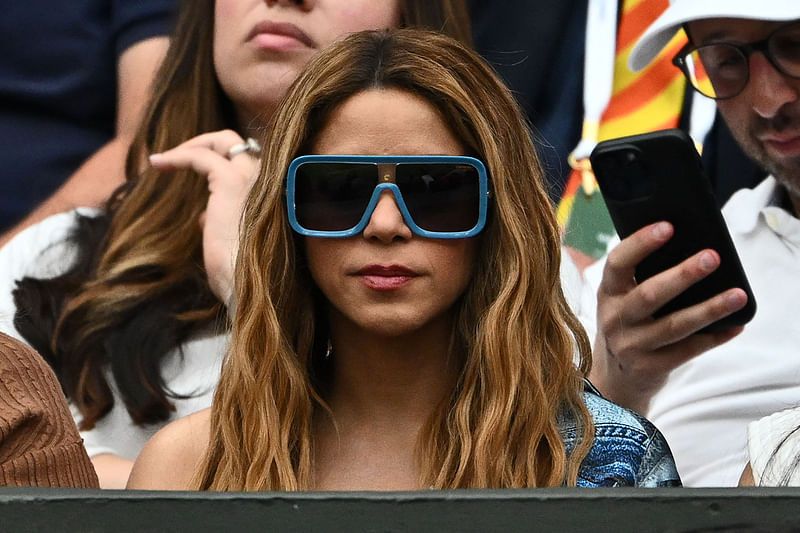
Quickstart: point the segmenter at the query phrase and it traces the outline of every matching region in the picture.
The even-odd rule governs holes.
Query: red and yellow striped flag
[[[639,72],[632,72],[628,67],[628,57],[634,44],[649,26],[669,6],[669,0],[622,0],[622,12],[617,30],[612,91],[611,96],[598,123],[588,118],[584,120],[583,139],[595,143],[604,140],[629,135],[677,127],[680,117],[685,87],[685,81],[681,72],[671,64],[672,58],[686,42],[686,36],[681,31],[648,67]],[[571,162],[574,169],[570,175],[557,211],[560,227],[566,228],[564,245],[576,248],[591,258],[596,258],[605,251],[604,244],[608,237],[595,238],[592,234],[597,230],[597,222],[574,220],[580,217],[581,207],[575,203],[577,198],[588,198],[597,194],[597,185],[587,159]],[[584,90],[591,90],[591,80],[584,79]],[[593,44],[587,41],[587,47]]]

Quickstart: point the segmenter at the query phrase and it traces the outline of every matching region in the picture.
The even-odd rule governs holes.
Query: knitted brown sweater
[[[0,486],[36,486],[98,488],[97,476],[87,455],[63,394],[55,375],[45,361],[29,347],[0,332]]]

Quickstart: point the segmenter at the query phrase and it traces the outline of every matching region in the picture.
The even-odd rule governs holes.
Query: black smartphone
[[[674,266],[703,249],[714,249],[722,259],[718,269],[660,308],[653,316],[661,316],[701,302],[730,288],[739,287],[747,293],[748,301],[744,308],[706,327],[703,331],[719,331],[747,323],[755,314],[756,302],[724,220],[714,198],[709,181],[703,170],[701,160],[690,138],[682,130],[672,129],[602,141],[597,145],[590,156],[591,164],[610,215],[618,234],[624,238],[646,225],[662,220],[669,221],[675,229],[670,240],[643,260],[636,268],[635,276],[637,283]]]

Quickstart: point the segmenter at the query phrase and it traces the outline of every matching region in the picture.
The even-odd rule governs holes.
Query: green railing
[[[248,531],[528,531],[565,533],[575,531],[645,532],[652,531],[675,532],[781,532],[800,531],[800,489],[571,489],[439,491],[388,493],[221,493],[94,491],[63,489],[22,489],[0,488],[0,532],[32,531],[119,532],[165,531],[169,532]]]

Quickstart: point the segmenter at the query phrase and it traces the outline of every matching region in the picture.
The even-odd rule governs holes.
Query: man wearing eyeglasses
[[[757,188],[740,190],[726,203],[723,212],[759,305],[754,320],[745,327],[718,333],[696,333],[705,326],[745,306],[746,294],[734,288],[697,305],[654,320],[652,312],[719,266],[719,255],[706,249],[675,267],[637,285],[633,279],[635,265],[672,237],[673,229],[668,223],[655,223],[628,237],[610,253],[603,270],[587,271],[587,286],[597,287],[597,329],[592,381],[608,398],[647,414],[665,434],[674,453],[683,482],[688,486],[734,486],[746,463],[746,429],[749,422],[800,403],[800,286],[800,3],[796,0],[672,0],[664,14],[646,31],[631,53],[630,64],[635,71],[647,65],[681,27],[685,28],[691,41],[673,60],[696,91],[715,99],[720,113],[743,150],[771,174]],[[594,294],[585,298],[581,309],[594,309]],[[587,327],[593,327],[595,317],[584,317]]]

